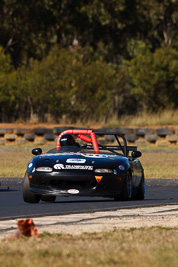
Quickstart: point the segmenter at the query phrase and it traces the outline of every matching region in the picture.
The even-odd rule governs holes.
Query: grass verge
[[[140,266],[145,267],[149,266],[160,267],[178,266],[178,228],[171,228],[151,227],[153,228],[148,228],[117,230],[110,232],[105,232],[88,234],[86,233],[79,236],[75,236],[63,234],[55,234],[51,235],[47,233],[42,234],[40,238],[36,239],[32,238],[22,238],[15,240],[1,241],[0,260],[0,266],[5,267],[24,266],[29,267],[33,266],[44,267],[49,265],[54,267],[75,266],[79,267],[88,266]]]
[[[178,125],[178,109],[176,110],[165,110],[155,113],[142,112],[142,113],[134,115],[129,115],[121,116],[120,118],[114,117],[111,118],[108,123],[103,123],[102,127],[103,126],[108,127],[118,127],[123,126],[121,127],[133,126],[144,127],[150,125],[155,126],[159,126]]]
[[[112,127],[116,128],[121,127],[135,126],[142,127],[149,127],[150,125],[155,126],[170,126],[174,125],[177,126],[178,124],[178,109],[166,109],[156,112],[151,112],[145,111],[131,115],[116,115],[110,116],[108,121],[106,121],[106,118],[102,117],[96,118],[95,120],[89,119],[84,121],[78,120],[74,123],[70,118],[60,119],[60,125],[54,121],[53,121],[50,116],[45,123],[41,123],[37,118],[34,120],[28,121],[18,120],[12,123],[11,124],[12,128],[17,127],[18,129],[18,124],[23,125],[24,125],[25,128],[28,124],[28,126],[41,127],[45,127],[52,126],[50,127],[65,126],[70,126],[87,127],[91,128]],[[1,123],[1,125],[5,125],[7,123]],[[2,126],[2,128],[5,127],[6,129],[6,126]],[[17,126],[12,126],[12,125],[16,125]]]
[[[140,160],[144,168],[145,176],[147,178],[178,178],[178,155],[177,153],[165,152],[146,152],[145,154],[144,152]]]

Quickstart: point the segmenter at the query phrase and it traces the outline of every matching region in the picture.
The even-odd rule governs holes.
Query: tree
[[[55,46],[43,62],[32,61],[30,65],[31,69],[27,71],[23,71],[20,85],[22,96],[26,96],[25,104],[26,102],[26,107],[24,112],[28,112],[32,117],[35,112],[41,121],[45,121],[45,114],[50,113],[56,121],[60,121],[63,116],[73,121],[78,119],[83,120],[91,118],[106,118],[110,116],[112,112],[112,105],[111,98],[113,91],[117,86],[117,80],[113,66],[106,63],[101,59],[97,59],[97,55],[93,54],[91,50],[87,48],[83,49],[71,50],[62,48],[59,46]]]
[[[137,0],[137,7],[139,16],[140,26],[138,30],[140,34],[139,38],[142,38],[142,40],[150,42],[153,49],[159,48],[163,42],[165,46],[171,46],[174,48],[178,48],[178,37],[177,33],[178,23],[178,0],[152,0],[148,1],[144,0]]]
[[[53,35],[53,29],[54,19],[49,7],[51,1],[43,0],[1,0],[0,18],[1,25],[0,29],[1,39],[1,44],[11,56],[13,63],[16,68],[22,63],[27,64],[29,59],[33,57],[37,59],[42,59],[51,46]]]
[[[15,95],[16,81],[17,83],[16,77],[16,73],[11,64],[11,61],[9,56],[4,54],[4,50],[1,46],[0,49],[0,121],[7,121],[11,116],[13,120],[13,115],[12,115],[15,109]]]
[[[131,1],[127,0],[113,0],[109,1],[103,0],[82,1],[64,0],[60,1],[56,0],[51,1],[47,0],[2,0],[0,4],[0,19],[1,25],[0,29],[1,39],[1,44],[11,56],[16,69],[21,64],[28,64],[30,58],[34,58],[40,60],[47,55],[51,47],[57,43],[64,47],[72,45],[74,39],[78,41],[80,46],[91,46],[95,51],[99,51],[103,55],[105,55],[105,60],[115,62],[120,62],[123,56],[127,57],[127,43],[130,38],[136,38],[138,26],[136,0]]]
[[[178,108],[178,52],[170,47],[165,47],[157,49],[153,54],[146,46],[140,47],[140,51],[136,57],[130,61],[129,65],[129,71],[131,78],[133,82],[133,91],[135,95],[140,106],[145,109],[152,111],[156,111],[162,108]]]

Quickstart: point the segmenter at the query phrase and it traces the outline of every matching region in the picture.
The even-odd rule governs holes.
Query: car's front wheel
[[[142,177],[140,183],[138,187],[137,193],[135,199],[139,200],[143,200],[145,197],[145,183],[144,174],[142,174]]]
[[[24,177],[23,186],[23,200],[28,203],[39,203],[39,202],[41,198],[41,196],[33,193],[33,192],[30,191],[29,180],[27,172],[26,172]]]
[[[123,182],[122,191],[120,195],[114,198],[114,200],[122,200],[126,201],[131,199],[132,195],[132,184],[131,175],[129,171],[128,171],[125,178]]]

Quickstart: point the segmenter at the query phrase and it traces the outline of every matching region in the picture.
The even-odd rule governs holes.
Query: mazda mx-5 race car
[[[32,203],[38,203],[40,200],[48,202],[55,201],[56,196],[97,196],[114,198],[116,200],[127,200],[134,199],[143,200],[145,196],[145,180],[143,167],[138,159],[141,155],[136,146],[128,146],[124,135],[114,132],[99,132],[92,130],[66,130],[59,135],[57,139],[57,143],[55,148],[43,154],[41,148],[34,148],[31,153],[35,155],[28,164],[23,183],[23,198],[25,202]],[[102,145],[104,136],[109,136],[108,140],[114,138],[116,142],[106,145]],[[77,138],[81,141],[76,143]]]

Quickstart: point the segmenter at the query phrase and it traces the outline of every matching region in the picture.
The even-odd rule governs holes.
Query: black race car
[[[145,196],[145,184],[144,171],[140,162],[137,158],[141,156],[141,152],[137,150],[137,146],[128,146],[124,135],[114,132],[100,132],[92,130],[66,130],[58,136],[56,148],[52,149],[43,155],[41,148],[34,148],[32,152],[35,156],[28,164],[23,183],[23,198],[25,202],[32,203],[38,203],[40,200],[50,202],[55,200],[57,196],[98,196],[114,198],[116,200],[127,200],[134,199],[143,200]],[[115,142],[111,144],[103,145],[105,140],[109,141],[114,138]],[[78,138],[78,143],[74,140]]]

